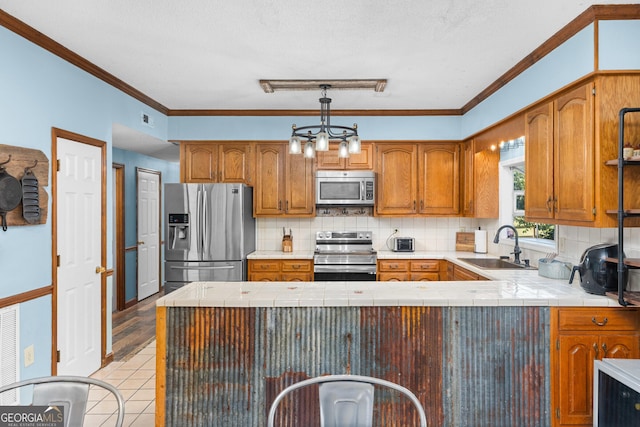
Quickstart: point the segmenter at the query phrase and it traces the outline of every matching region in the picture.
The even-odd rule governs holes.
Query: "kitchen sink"
[[[528,267],[523,264],[517,264],[513,262],[502,259],[494,258],[459,258],[459,260],[463,261],[483,269],[535,269],[534,267],[528,266]]]

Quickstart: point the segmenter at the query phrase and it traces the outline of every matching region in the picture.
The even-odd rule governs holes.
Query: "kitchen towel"
[[[487,231],[485,230],[475,230],[474,252],[477,253],[487,253]]]

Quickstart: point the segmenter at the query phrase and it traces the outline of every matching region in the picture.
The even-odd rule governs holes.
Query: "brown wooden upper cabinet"
[[[605,74],[596,77],[591,81],[569,88],[552,99],[530,109],[525,116],[525,161],[526,165],[525,216],[531,221],[592,227],[617,227],[618,180],[616,167],[606,165],[607,160],[618,159],[618,140],[619,112],[621,108],[640,106],[640,75],[634,74],[627,75]],[[640,186],[628,184],[625,188],[625,209],[637,207],[640,196]],[[630,126],[629,142],[637,144],[640,139],[640,133],[637,129],[640,118],[633,118],[634,124]],[[640,170],[625,170],[624,181],[635,183],[640,180]],[[640,226],[640,219],[629,219],[624,226]]]
[[[525,172],[526,176],[525,199],[525,213],[527,220],[538,222],[593,222],[595,218],[594,173],[594,83],[588,83],[559,96],[552,101],[534,108],[525,114]]]
[[[499,170],[500,152],[487,149],[476,151],[476,144],[474,139],[462,143],[461,150],[460,182],[461,194],[461,205],[460,212],[461,216],[480,218],[499,218]]]
[[[417,213],[417,178],[418,174],[417,165],[418,150],[416,144],[388,143],[390,144],[376,144],[376,161],[378,172],[377,176],[376,201],[375,212],[379,215],[411,215]]]
[[[376,144],[376,161],[378,173],[376,211],[377,215],[459,215],[460,189],[459,166],[460,168],[460,146],[459,142],[418,143],[417,144],[391,143]]]
[[[314,167],[314,160],[305,158],[301,155],[288,155],[288,143],[257,143],[256,148],[256,177],[254,187],[254,215],[258,217],[281,216],[285,215],[301,217],[315,216]]]
[[[419,202],[418,213],[434,215],[459,215],[460,189],[459,169],[460,161],[460,144],[456,143],[419,144],[418,151],[418,198]]]
[[[361,153],[355,154],[350,154],[349,158],[338,158],[338,143],[331,143],[329,151],[316,153],[317,159],[317,170],[371,170],[374,168],[373,155],[373,144],[369,142],[361,142]]]
[[[190,183],[243,183],[253,185],[252,175],[253,161],[253,145],[249,143],[243,143],[235,142],[223,143],[203,141],[181,143],[181,182]]]

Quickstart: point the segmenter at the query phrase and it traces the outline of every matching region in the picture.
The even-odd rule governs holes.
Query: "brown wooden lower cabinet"
[[[456,281],[467,281],[490,280],[478,274],[464,268],[448,261],[447,268],[447,280]]]
[[[437,260],[411,259],[397,259],[392,260],[378,260],[378,268],[377,281],[436,281],[441,280],[440,270],[441,266],[444,261]]]
[[[312,260],[301,259],[293,260],[272,260],[257,259],[253,260],[248,260],[248,281],[313,281],[313,269]]]
[[[605,358],[640,358],[640,308],[608,308],[593,307],[589,308],[552,308],[550,319],[551,331],[551,376],[552,426],[593,426],[593,370],[594,360]]]

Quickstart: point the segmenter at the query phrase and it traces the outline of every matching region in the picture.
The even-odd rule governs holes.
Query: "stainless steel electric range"
[[[372,231],[321,231],[316,233],[316,247],[314,257],[314,281],[376,281],[377,252],[373,249]]]

